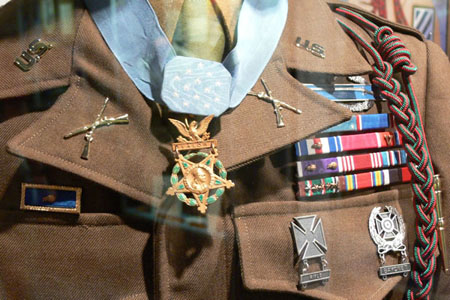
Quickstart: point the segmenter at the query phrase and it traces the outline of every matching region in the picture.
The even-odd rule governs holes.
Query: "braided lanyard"
[[[411,63],[409,51],[398,36],[393,35],[393,30],[386,26],[379,27],[359,14],[345,8],[337,8],[337,12],[350,19],[373,34],[374,46],[368,43],[347,25],[339,20],[338,21],[344,30],[351,38],[365,49],[374,60],[373,72],[371,80],[373,85],[377,87],[387,101],[389,109],[394,116],[397,127],[404,137],[404,148],[408,158],[407,165],[412,175],[413,202],[416,215],[416,242],[414,246],[414,261],[411,276],[414,285],[407,290],[407,299],[430,299],[431,290],[433,285],[433,275],[436,269],[436,261],[435,252],[438,242],[436,226],[437,222],[436,202],[433,187],[433,177],[434,173],[426,141],[422,120],[414,90],[410,78],[416,71],[417,67]],[[405,90],[403,93],[401,83],[393,77],[394,72],[400,72]]]

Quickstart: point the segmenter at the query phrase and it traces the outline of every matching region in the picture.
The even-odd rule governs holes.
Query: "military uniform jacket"
[[[295,299],[306,297],[330,299],[381,299],[386,296],[399,299],[406,289],[407,279],[393,277],[383,282],[377,275],[379,260],[368,232],[367,220],[373,206],[392,205],[401,212],[407,225],[407,244],[410,255],[415,240],[414,227],[415,218],[409,184],[399,185],[316,201],[298,201],[295,196],[293,143],[350,118],[350,111],[306,88],[302,83],[313,77],[363,75],[371,72],[371,62],[335,21],[340,18],[370,42],[372,38],[357,25],[334,12],[335,7],[347,4],[313,0],[289,1],[288,20],[278,46],[262,75],[278,98],[303,110],[303,114],[284,113],[286,127],[277,129],[271,105],[249,96],[235,109],[212,121],[210,133],[219,143],[220,158],[235,184],[217,203],[211,205],[205,217],[200,217],[193,208],[185,206],[173,197],[166,196],[173,160],[171,145],[178,134],[167,117],[183,118],[144,98],[128,77],[106,44],[82,1],[59,0],[52,2],[57,9],[45,19],[44,1],[16,0],[0,9],[0,136],[0,299]],[[449,218],[449,170],[450,111],[448,85],[450,70],[448,59],[437,46],[412,29],[391,23],[355,8],[375,23],[390,25],[410,50],[418,71],[412,77],[424,119],[430,150],[436,171],[443,179],[444,218]],[[328,245],[327,257],[332,274],[328,284],[302,291],[297,288],[298,272],[289,224],[293,217],[316,214],[322,218]],[[81,215],[19,210],[23,182],[82,188]],[[105,128],[97,131],[88,160],[79,159],[84,143],[82,136],[66,140],[62,137],[75,128],[92,122],[106,97],[110,97],[107,115],[129,114],[130,125]],[[23,72],[12,63],[38,37],[55,46],[28,72]],[[124,200],[147,205],[153,210],[154,220],[144,220],[124,215],[121,206]],[[326,50],[324,60],[294,45],[298,36],[319,44]],[[448,277],[441,272],[438,265],[434,294],[444,298],[450,294]],[[160,11],[166,6],[157,0],[153,5]],[[374,107],[370,113],[386,111],[386,107]],[[264,90],[259,81],[252,90]]]

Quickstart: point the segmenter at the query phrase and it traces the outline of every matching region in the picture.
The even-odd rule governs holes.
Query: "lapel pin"
[[[297,37],[295,44],[297,48],[302,48],[314,55],[320,58],[325,59],[325,48],[322,46],[316,43],[313,43],[310,48],[310,42],[309,40],[305,40],[302,45],[302,39],[301,37]]]
[[[39,39],[37,39],[29,44],[29,48],[25,51],[23,51],[20,57],[16,58],[14,64],[24,72],[30,71],[35,64],[40,61],[41,57],[49,50],[53,48],[53,44],[48,44],[44,42]]]
[[[323,229],[322,220],[315,215],[311,215],[309,216],[296,217],[291,223],[291,232],[294,240],[297,257],[301,260],[301,265],[299,269],[299,287],[303,289],[307,288],[309,284],[317,282],[324,284],[329,281],[331,272],[327,267],[328,263],[325,258],[327,250],[327,246]],[[318,261],[320,264],[320,271],[307,273],[309,269],[309,263],[312,261]]]
[[[272,96],[272,92],[268,87],[264,79],[261,79],[262,84],[265,90],[265,92],[256,93],[256,92],[251,91],[247,94],[253,96],[254,96],[261,100],[263,100],[272,103],[274,108],[274,112],[276,115],[277,128],[285,127],[284,119],[281,113],[282,109],[285,108],[294,112],[301,115],[302,111],[301,110],[294,107],[280,100],[276,99]]]
[[[406,246],[403,241],[405,237],[405,227],[403,219],[396,209],[391,206],[385,206],[383,210],[382,206],[373,208],[369,218],[369,231],[373,241],[377,246],[377,250],[381,263],[381,265],[378,272],[381,279],[387,280],[388,276],[401,274],[403,277],[407,277],[411,269],[406,250]],[[399,264],[391,265],[386,265],[386,255],[390,252],[400,252],[401,257]]]
[[[170,181],[172,186],[166,192],[167,195],[175,196],[181,201],[190,206],[197,206],[198,211],[205,215],[207,209],[207,205],[214,203],[222,196],[226,189],[234,188],[234,184],[231,180],[227,180],[227,172],[221,161],[217,159],[218,155],[217,147],[219,143],[214,139],[210,139],[210,133],[206,131],[214,115],[210,115],[197,124],[196,120],[189,123],[185,119],[185,123],[174,119],[168,120],[177,128],[181,135],[177,139],[178,142],[172,144],[172,149],[175,154],[175,165],[172,170]],[[208,149],[210,153],[202,152],[191,152],[191,151]],[[184,156],[181,151],[188,151],[190,152]]]
[[[84,138],[85,140],[85,145],[82,152],[81,157],[83,159],[88,160],[90,148],[90,144],[94,141],[94,132],[99,128],[107,126],[122,124],[128,124],[129,122],[128,113],[121,116],[108,118],[109,117],[102,117],[109,101],[108,96],[105,100],[100,112],[93,123],[76,129],[70,133],[64,136],[64,139],[68,139],[72,137],[82,133],[86,133]]]

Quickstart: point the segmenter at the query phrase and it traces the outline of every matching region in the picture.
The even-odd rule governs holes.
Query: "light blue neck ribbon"
[[[239,17],[237,29],[237,44],[221,63],[201,59],[178,56],[161,27],[154,10],[147,0],[84,0],[91,15],[106,42],[123,68],[136,86],[148,99],[166,104],[172,111],[201,115],[213,115],[218,116],[228,109],[238,106],[259,78],[276,48],[286,23],[288,8],[288,0],[244,0]]]

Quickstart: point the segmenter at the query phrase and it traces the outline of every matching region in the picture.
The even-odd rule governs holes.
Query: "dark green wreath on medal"
[[[226,188],[230,188],[234,187],[234,183],[227,179],[227,173],[221,161],[217,159],[218,155],[217,144],[217,140],[210,138],[210,134],[206,131],[210,123],[214,116],[210,115],[202,120],[200,123],[193,121],[189,124],[186,119],[184,123],[174,119],[168,119],[178,130],[182,134],[177,139],[178,142],[172,144],[172,149],[175,154],[175,165],[172,170],[170,181],[172,186],[167,190],[166,194],[175,196],[181,201],[190,206],[197,206],[197,208],[202,214],[206,214],[207,205],[216,202],[223,194]],[[197,150],[208,149],[210,153],[200,152],[191,152]],[[190,151],[185,155],[181,154],[180,151]]]

